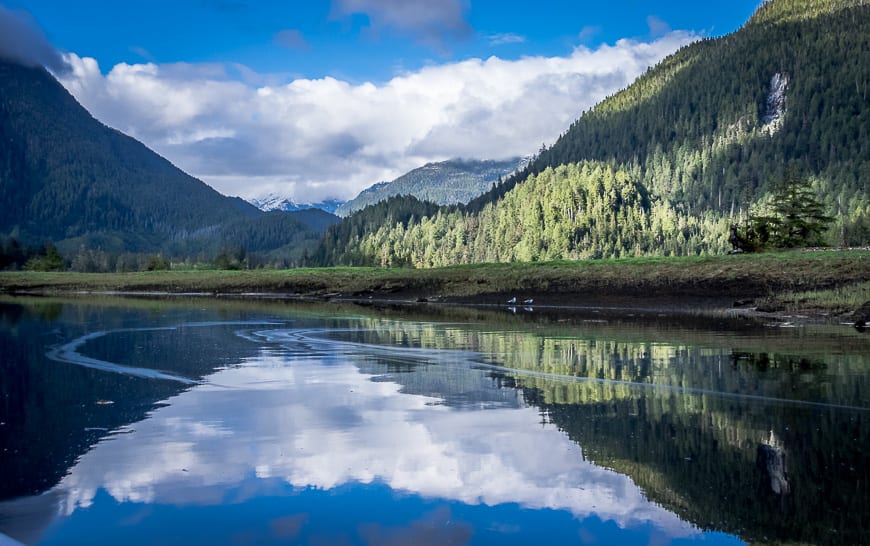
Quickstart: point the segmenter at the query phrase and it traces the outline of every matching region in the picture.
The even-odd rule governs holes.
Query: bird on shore
[[[517,300],[517,298],[515,297],[510,298],[512,299],[507,300],[507,303],[510,304],[515,304]]]
[[[533,298],[529,298],[524,300],[523,299],[523,303],[527,305],[531,304],[534,302]]]

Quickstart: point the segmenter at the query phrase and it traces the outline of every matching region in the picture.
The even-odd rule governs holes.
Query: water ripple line
[[[185,323],[175,326],[119,329],[93,332],[82,336],[62,345],[51,348],[45,355],[50,359],[58,362],[68,363],[102,371],[150,379],[168,380],[188,385],[206,384],[206,382],[155,369],[123,365],[82,355],[79,351],[84,344],[95,339],[116,333],[139,332],[174,331],[184,327],[208,327],[222,325],[246,325],[251,326],[274,325],[280,325],[285,323],[256,321],[236,321],[234,322],[201,322]]]

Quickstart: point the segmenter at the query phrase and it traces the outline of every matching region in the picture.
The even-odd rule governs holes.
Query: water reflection
[[[327,490],[349,483],[383,482],[396,490],[471,504],[519,503],[522,507],[567,510],[582,518],[592,513],[626,527],[652,521],[670,537],[693,533],[692,528],[664,510],[646,501],[639,489],[624,476],[584,461],[581,449],[551,426],[541,426],[537,409],[521,406],[516,393],[514,408],[475,412],[454,411],[433,397],[400,393],[401,385],[361,371],[356,362],[389,363],[391,353],[398,360],[466,367],[474,354],[453,351],[447,354],[396,347],[358,348],[352,353],[344,342],[319,341],[313,350],[332,355],[312,358],[299,354],[318,340],[303,331],[277,330],[248,332],[246,337],[260,336],[267,345],[284,344],[291,356],[269,351],[209,376],[206,383],[169,400],[142,422],[120,429],[114,438],[83,456],[60,484],[62,512],[69,515],[77,509],[90,507],[99,490],[106,490],[116,501],[179,504],[202,503],[203,488],[244,482],[252,471],[258,479],[278,478],[299,487],[311,486]],[[480,372],[474,378],[498,386]]]
[[[74,543],[74,533],[88,527],[104,543],[185,543],[162,535],[176,513],[223,522],[198,532],[213,541],[272,542],[393,543],[517,543],[547,536],[553,542],[577,539],[647,543],[685,540],[730,541],[729,537],[701,530],[726,531],[747,540],[787,540],[814,543],[858,543],[863,536],[868,507],[867,353],[863,338],[822,336],[814,347],[802,333],[797,349],[791,333],[739,335],[677,329],[652,336],[620,323],[474,324],[398,320],[394,317],[245,312],[208,322],[209,314],[183,311],[140,320],[105,320],[97,326],[63,327],[56,345],[44,347],[54,371],[71,370],[115,383],[133,382],[154,398],[146,412],[113,426],[95,447],[82,454],[48,494],[0,503],[0,531],[30,543]]]

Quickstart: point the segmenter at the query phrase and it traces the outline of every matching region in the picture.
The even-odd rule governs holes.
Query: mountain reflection
[[[383,487],[403,498],[440,499],[459,504],[422,506],[410,518],[356,522],[354,534],[365,543],[405,541],[463,542],[483,531],[462,507],[502,507],[566,513],[580,522],[609,522],[624,530],[648,529],[644,542],[685,538],[710,539],[709,530],[731,533],[744,540],[836,544],[860,543],[868,531],[870,460],[870,383],[867,339],[841,329],[819,335],[775,329],[741,332],[582,321],[537,324],[448,323],[367,316],[296,314],[280,317],[245,313],[214,322],[167,318],[105,322],[98,333],[84,329],[43,350],[57,360],[49,369],[69,385],[80,385],[91,408],[98,392],[87,385],[96,379],[119,395],[151,397],[148,412],[138,409],[103,433],[103,438],[80,456],[48,494],[0,503],[0,533],[10,534],[22,509],[40,512],[32,527],[46,528],[48,512],[57,514],[54,524],[100,511],[107,498],[123,505],[197,507],[245,503],[274,494],[276,484],[284,484],[307,499],[317,491],[343,498],[349,487],[363,487],[374,496]],[[319,517],[315,511],[270,515],[269,536],[300,539]],[[508,516],[486,524],[490,530],[516,531]],[[29,336],[25,322],[15,322],[15,336]],[[155,379],[154,369],[174,380]]]
[[[62,513],[90,506],[99,489],[105,490],[118,502],[203,503],[203,492],[214,486],[243,483],[253,474],[260,480],[278,478],[298,487],[335,488],[347,483],[385,483],[395,490],[475,504],[517,503],[525,507],[567,510],[581,518],[593,514],[625,527],[651,522],[671,537],[695,533],[692,527],[653,503],[625,476],[585,461],[581,448],[552,426],[541,426],[539,411],[520,403],[513,389],[514,407],[497,407],[482,411],[464,411],[444,405],[441,398],[401,392],[403,385],[360,370],[375,367],[390,368],[388,352],[401,360],[409,350],[423,366],[427,361],[423,353],[399,347],[360,347],[355,353],[340,345],[340,357],[312,358],[301,355],[298,344],[331,343],[310,337],[293,342],[295,332],[263,331],[258,334],[268,345],[285,344],[291,357],[271,349],[234,367],[209,375],[207,383],[170,399],[145,420],[125,428],[82,457],[56,489],[63,492]],[[467,369],[473,353],[451,352],[449,365]],[[488,383],[488,390],[503,391],[494,379],[476,371],[476,382]],[[431,351],[430,358],[444,361],[443,356]]]

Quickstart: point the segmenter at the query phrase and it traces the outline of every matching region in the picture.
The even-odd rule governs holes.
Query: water
[[[0,543],[60,544],[663,544],[773,542],[860,545],[870,533],[870,336],[839,326],[791,328],[723,317],[677,317],[654,314],[549,314],[544,311],[405,309],[197,301],[7,299],[0,304]]]

